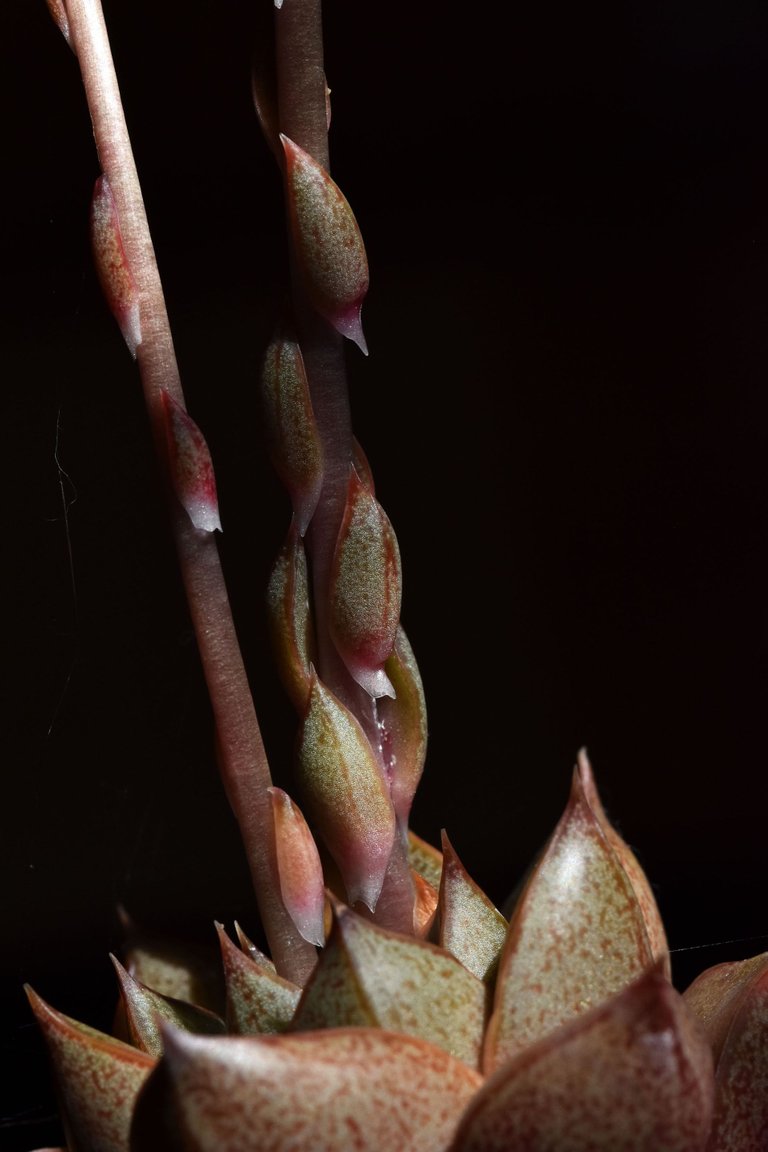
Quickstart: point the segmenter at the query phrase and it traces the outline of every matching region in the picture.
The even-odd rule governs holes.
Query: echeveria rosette
[[[235,1036],[216,1035],[222,1024],[217,1014],[162,999],[150,1029],[151,1055],[64,1018],[32,995],[67,1110],[67,1124],[81,1152],[178,1152],[317,1152],[341,1152],[355,1133],[355,1147],[376,1152],[392,1148],[429,1152],[763,1152],[768,1118],[768,956],[708,970],[681,996],[669,982],[664,960],[647,953],[635,972],[645,913],[611,845],[592,777],[587,805],[582,773],[577,771],[567,809],[530,877],[509,925],[467,874],[446,837],[443,855],[411,834],[409,859],[441,888],[430,941],[387,931],[332,899],[332,932],[304,989],[285,981],[240,932],[240,948],[218,927],[226,981],[226,1025]],[[524,998],[522,1042],[504,1046],[499,1035],[510,1026],[503,1007],[513,995]],[[561,909],[579,872],[571,955],[564,969]],[[122,1000],[137,998],[138,1015],[149,1018],[152,993],[121,977]],[[526,973],[538,968],[538,985],[520,986],[520,953],[527,952]],[[552,933],[539,932],[545,902],[552,907]],[[599,951],[608,927],[612,935],[603,976]],[[611,990],[617,955],[624,957],[619,987]],[[626,897],[627,909],[617,914],[617,893]],[[593,1002],[583,992],[594,974]],[[571,995],[570,1010],[551,1012]],[[106,1114],[112,1135],[102,1142]]]

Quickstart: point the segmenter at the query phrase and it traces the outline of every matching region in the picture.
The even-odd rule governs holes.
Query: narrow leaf
[[[127,1152],[131,1115],[138,1092],[155,1063],[154,1057],[59,1013],[27,986],[26,992],[49,1052],[63,1113],[68,1145],[79,1152]]]
[[[181,405],[177,403],[166,389],[160,388],[161,402],[168,447],[171,481],[176,495],[196,529],[206,532],[221,531],[216,484],[210,452],[201,431]]]
[[[261,387],[267,448],[274,467],[290,494],[299,535],[304,536],[318,502],[323,479],[323,452],[311,401],[302,355],[297,341],[278,337],[272,340],[266,351],[261,374]]]
[[[195,941],[185,941],[153,931],[135,922],[122,908],[120,913],[126,940],[123,956],[124,966],[134,979],[164,996],[205,1007],[220,1016],[224,1007],[224,989],[218,948]]]
[[[479,1064],[487,1005],[486,987],[451,955],[424,941],[384,930],[342,906],[337,906],[331,936],[305,989],[294,1020],[294,1029],[300,1031],[347,1025],[377,1027],[419,1037],[442,1048],[474,1068]]]
[[[360,318],[361,307],[368,288],[369,278],[367,259],[360,231],[349,204],[326,170],[307,153],[282,133],[280,137],[285,157],[286,191],[290,228],[298,265],[310,300],[319,313],[344,336],[352,340],[367,354]]]
[[[359,722],[314,674],[307,709],[298,740],[298,772],[305,808],[341,872],[350,903],[361,901],[373,910],[380,894],[395,836],[395,816],[384,776]]]
[[[46,0],[49,11],[52,17],[70,48],[73,48],[70,32],[69,20],[63,0]]]
[[[207,1039],[176,1033],[166,1039],[166,1054],[137,1106],[131,1145],[136,1152],[295,1152],[305,1148],[317,1152],[444,1152],[463,1110],[481,1082],[477,1074],[439,1049],[412,1037],[366,1029],[344,1029],[292,1036]]]
[[[330,586],[329,625],[334,643],[353,678],[373,697],[394,696],[395,691],[383,667],[393,652],[399,622],[402,586],[399,548],[390,521],[370,491],[352,467],[350,474],[346,504],[332,563]]]
[[[135,358],[142,339],[138,291],[126,257],[115,199],[107,177],[102,174],[96,181],[92,195],[90,216],[91,242],[98,279],[108,305],[117,322],[131,354]]]
[[[505,941],[508,925],[505,919],[479,887],[469,876],[455,852],[447,836],[443,832],[443,865],[438,907],[438,944],[457,958],[466,968],[480,979],[489,982],[495,978],[500,954]]]
[[[162,995],[135,980],[123,967],[113,955],[112,960],[118,978],[123,1010],[131,1041],[134,1046],[154,1057],[162,1055],[162,1042],[159,1021],[163,1020],[187,1031],[209,1035],[223,1034],[225,1030],[224,1021],[211,1011],[190,1003]]]
[[[226,1018],[229,1029],[236,1034],[281,1033],[291,1024],[301,992],[297,986],[277,975],[274,970],[259,963],[234,945],[221,926],[217,925],[226,985]]]
[[[653,962],[643,914],[629,880],[585,796],[579,775],[575,770],[571,794],[566,810],[514,910],[499,966],[494,1010],[488,1031],[484,1069],[488,1072],[551,1030],[618,992]]]
[[[713,1089],[711,1057],[707,1044],[680,997],[656,966],[617,996],[553,1033],[502,1065],[477,1094],[463,1118],[448,1152],[646,1152],[703,1152],[712,1113]]]
[[[408,858],[411,867],[416,871],[436,890],[440,887],[443,862],[442,853],[432,845],[418,836],[409,828],[408,835]]]
[[[301,936],[310,943],[321,947],[325,939],[324,925],[325,893],[322,867],[317,847],[307,824],[299,808],[282,789],[273,787],[268,789],[271,800],[274,824],[277,868],[281,895],[286,908]]]

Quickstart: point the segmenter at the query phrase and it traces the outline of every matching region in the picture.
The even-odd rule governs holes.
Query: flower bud
[[[321,947],[325,939],[324,923],[325,893],[322,867],[317,847],[301,811],[283,790],[273,787],[267,789],[271,799],[274,827],[277,868],[281,895],[286,908],[301,936],[310,943]]]
[[[137,348],[142,341],[138,292],[126,258],[115,200],[107,177],[103,175],[96,180],[91,203],[90,222],[92,247],[98,278],[107,303],[117,322],[131,354],[135,359]]]
[[[301,350],[296,341],[278,337],[271,342],[266,352],[261,375],[261,386],[267,447],[274,467],[290,495],[299,533],[303,538],[317,504],[323,480],[323,452],[311,401]]]
[[[345,509],[331,568],[329,627],[335,645],[351,675],[372,697],[395,696],[395,691],[383,667],[392,653],[398,628],[401,598],[401,568],[398,544],[391,523],[369,489],[351,468]]]
[[[166,389],[161,389],[161,405],[168,446],[171,483],[178,498],[196,529],[207,532],[221,531],[215,478],[210,453],[205,440],[199,428],[180,404],[176,402]]]
[[[347,201],[326,170],[306,152],[282,133],[280,137],[285,157],[286,193],[290,228],[298,265],[310,300],[317,311],[343,335],[356,343],[366,355],[367,348],[360,321],[362,303],[368,289],[369,277],[366,253],[358,225]]]
[[[395,837],[395,817],[386,780],[359,722],[313,673],[308,706],[298,739],[298,771],[306,809],[340,871],[351,903],[361,901],[374,911],[383,884]]]

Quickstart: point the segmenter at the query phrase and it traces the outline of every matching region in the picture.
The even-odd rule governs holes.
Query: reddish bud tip
[[[274,787],[267,789],[271,799],[274,827],[277,865],[281,895],[286,908],[301,936],[311,944],[322,946],[325,941],[324,919],[325,893],[322,867],[317,847],[302,813],[283,790]]]
[[[361,325],[360,313],[369,282],[367,258],[359,228],[349,204],[326,170],[285,135],[280,134],[285,158],[286,192],[291,233],[298,264],[311,302],[320,314],[343,335],[356,343],[367,356],[367,348]]]
[[[180,404],[176,402],[166,389],[161,389],[161,402],[168,447],[171,481],[175,492],[195,528],[207,532],[221,530],[215,478],[210,453],[205,440],[199,428]]]
[[[91,203],[90,222],[92,247],[98,278],[107,303],[117,322],[131,354],[135,359],[138,346],[142,341],[138,292],[128,264],[122,238],[116,203],[107,177],[103,175],[96,180]]]

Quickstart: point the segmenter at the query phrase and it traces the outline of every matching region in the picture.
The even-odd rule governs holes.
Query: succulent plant
[[[241,832],[271,959],[240,930],[218,927],[221,979],[212,974],[211,956],[188,956],[126,917],[123,957],[115,961],[120,997],[113,1038],[64,1016],[30,989],[30,1001],[50,1052],[69,1149],[284,1149],[585,1150],[594,1148],[748,1152],[768,1147],[768,954],[705,971],[682,996],[672,985],[665,930],[642,867],[604,813],[587,754],[579,751],[564,814],[507,908],[500,912],[468,875],[446,835],[439,850],[409,831],[408,819],[427,752],[426,705],[416,659],[400,623],[402,572],[397,538],[375,491],[372,468],[352,434],[344,377],[344,339],[367,351],[360,315],[369,275],[362,239],[349,204],[328,173],[327,112],[319,5],[292,0],[276,5],[276,86],[261,72],[253,83],[258,117],[283,177],[292,268],[292,300],[261,365],[262,416],[269,453],[290,497],[293,518],[269,579],[267,603],[276,663],[297,717],[293,797],[273,783],[227,604],[215,537],[221,526],[213,462],[202,432],[186,410],[97,0],[64,0],[48,5],[81,65],[102,168],[92,202],[92,248],[103,291],[140,371],[216,727],[216,760]]]

